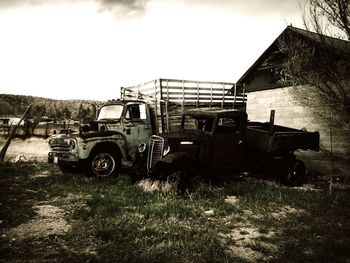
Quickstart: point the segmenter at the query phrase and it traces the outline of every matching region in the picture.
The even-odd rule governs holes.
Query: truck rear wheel
[[[98,178],[104,178],[117,175],[119,171],[121,166],[120,161],[120,159],[117,154],[112,151],[108,149],[104,150],[100,150],[93,153],[90,158],[89,164],[89,173],[93,176],[97,177]]]

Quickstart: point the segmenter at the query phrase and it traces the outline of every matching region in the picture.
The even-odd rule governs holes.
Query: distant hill
[[[58,120],[63,119],[72,119],[82,121],[89,119],[94,119],[96,113],[96,109],[104,103],[100,101],[78,100],[58,100],[39,97],[19,95],[4,94],[0,94],[0,116],[15,115],[20,116],[25,110],[28,105],[32,104],[32,114],[44,116]]]

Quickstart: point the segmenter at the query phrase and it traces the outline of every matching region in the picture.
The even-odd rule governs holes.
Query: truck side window
[[[144,104],[134,104],[132,105],[128,105],[128,107],[126,113],[125,118],[129,120],[145,120],[147,119],[146,114],[146,108]]]
[[[196,124],[197,122],[197,129],[205,131],[210,132],[212,131],[213,123],[213,119],[197,119]]]
[[[212,132],[213,124],[214,120],[212,119],[208,119],[206,120],[205,121],[203,126],[203,130],[210,132]]]
[[[217,133],[224,134],[234,134],[238,133],[238,126],[235,120],[234,119],[224,118],[220,118],[218,123],[217,132]]]

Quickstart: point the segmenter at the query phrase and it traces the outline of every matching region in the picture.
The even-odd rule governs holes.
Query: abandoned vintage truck
[[[147,165],[148,170],[152,172],[153,176],[166,178],[174,174],[178,175],[180,180],[188,181],[190,175],[193,179],[198,175],[205,176],[217,174],[221,171],[267,171],[277,173],[288,185],[297,185],[302,183],[305,172],[305,167],[302,161],[296,159],[293,152],[298,149],[319,151],[319,132],[310,132],[274,125],[270,123],[248,122],[245,111],[217,109],[201,110],[189,110],[182,115],[181,130],[174,132],[154,135],[150,138]]]
[[[242,108],[245,102],[245,96],[237,92],[234,83],[193,81],[166,79],[160,79],[131,87],[121,89],[121,99],[109,101],[101,107],[95,121],[81,127],[79,132],[68,131],[51,136],[49,141],[50,151],[48,155],[48,163],[56,163],[63,169],[73,166],[80,166],[87,169],[89,174],[99,177],[107,177],[118,173],[122,165],[133,165],[139,157],[139,152],[144,151],[151,135],[177,130],[180,126],[181,114],[185,109],[198,108]],[[229,93],[234,86],[234,94]]]

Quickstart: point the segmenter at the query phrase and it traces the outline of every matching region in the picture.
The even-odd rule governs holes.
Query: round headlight
[[[75,149],[75,141],[74,140],[70,140],[69,143],[69,147],[70,145],[71,150]]]
[[[145,143],[141,143],[138,147],[138,149],[139,153],[143,153],[146,149],[147,148],[147,144]]]
[[[166,156],[170,151],[170,146],[168,146],[164,149],[163,154],[163,156]]]

